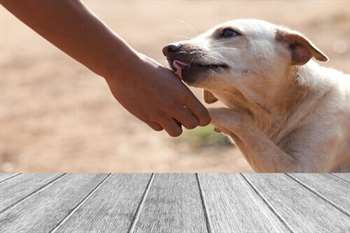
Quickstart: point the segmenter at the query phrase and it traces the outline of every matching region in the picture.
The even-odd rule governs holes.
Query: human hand
[[[106,26],[79,1],[48,1],[44,0],[32,1],[10,0],[0,0],[0,3],[21,20],[53,44],[97,74],[106,79],[115,98],[130,112],[156,130],[164,129],[172,136],[177,136],[181,134],[182,130],[179,123],[190,129],[200,125],[207,125],[210,120],[208,112],[181,81],[170,71],[151,59],[135,51],[121,38]]]
[[[160,131],[165,129],[169,135],[175,137],[181,135],[182,131],[181,124],[188,129],[192,129],[198,126],[204,126],[210,123],[210,118],[207,110],[197,99],[192,93],[171,71],[163,67],[151,58],[141,54],[136,54],[136,56],[129,59],[125,58],[127,62],[124,67],[116,67],[116,73],[105,78],[115,98],[131,113],[146,123],[155,130]]]

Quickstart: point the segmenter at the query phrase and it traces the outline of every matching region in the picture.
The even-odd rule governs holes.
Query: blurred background
[[[251,170],[239,151],[223,136],[214,132],[211,127],[187,131],[178,139],[169,138],[165,133],[154,132],[127,112],[114,100],[102,78],[95,75],[61,52],[37,35],[7,12],[4,8],[0,8],[0,172],[22,171],[27,172],[67,171],[74,172],[100,172],[104,171],[125,172],[145,172],[149,171],[166,172],[219,171],[247,171]],[[231,1],[187,0],[146,0],[105,0],[101,1],[85,0],[84,3],[90,8],[108,25],[137,49],[166,65],[160,49],[169,42],[189,38],[223,21],[235,18],[258,18],[285,25],[304,33],[332,59],[327,65],[350,73],[350,1],[300,0],[289,1],[239,0]],[[198,97],[202,100],[201,92],[195,91]]]

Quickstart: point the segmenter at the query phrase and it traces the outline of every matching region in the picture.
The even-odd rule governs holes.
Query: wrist
[[[102,71],[100,75],[106,79],[108,82],[108,79],[121,79],[125,77],[130,75],[130,72],[132,72],[139,67],[142,59],[140,57],[138,53],[131,48],[127,46],[122,46],[121,48],[115,49],[113,50],[117,52],[109,56],[108,55],[105,62],[103,62],[104,66]]]

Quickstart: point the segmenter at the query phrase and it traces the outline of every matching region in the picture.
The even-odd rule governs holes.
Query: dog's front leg
[[[239,147],[250,164],[256,171],[263,172],[278,172],[297,171],[301,170],[297,161],[290,155],[285,152],[273,142],[260,130],[255,126],[250,116],[246,113],[239,110],[223,108],[218,108],[214,109],[209,109],[213,125],[222,132],[232,137]]]

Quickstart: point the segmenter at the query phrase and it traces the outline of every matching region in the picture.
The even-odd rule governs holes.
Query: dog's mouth
[[[212,63],[212,64],[196,62],[188,62],[182,61],[178,59],[174,59],[173,61],[169,61],[171,67],[174,71],[178,78],[185,81],[186,82],[191,83],[195,81],[195,76],[201,73],[214,72],[219,72],[223,69],[227,69],[228,67],[229,66],[223,63]]]

